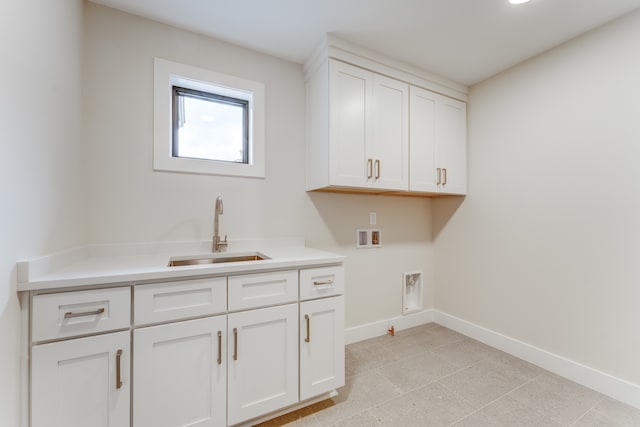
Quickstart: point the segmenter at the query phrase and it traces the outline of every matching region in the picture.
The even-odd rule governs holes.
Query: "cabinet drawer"
[[[179,281],[135,286],[134,293],[134,324],[138,325],[182,319],[225,312],[227,297],[226,288],[227,282],[226,277]]]
[[[297,270],[277,272],[253,274],[229,277],[229,310],[240,310],[297,301],[298,297],[298,275]]]
[[[340,266],[334,266],[300,270],[300,300],[305,300],[343,294],[344,292],[344,267]]]
[[[32,338],[33,342],[90,334],[129,327],[131,300],[130,287],[115,288],[39,295],[33,297],[32,316]]]

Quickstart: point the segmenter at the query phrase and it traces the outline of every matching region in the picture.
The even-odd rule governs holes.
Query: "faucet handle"
[[[218,251],[222,252],[225,251],[228,246],[227,235],[225,235],[224,240],[219,240],[217,244],[217,247]]]

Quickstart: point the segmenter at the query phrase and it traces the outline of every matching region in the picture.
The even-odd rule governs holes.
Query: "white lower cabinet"
[[[226,315],[143,328],[134,330],[134,381],[133,414],[134,426],[174,427],[183,426],[213,427],[226,425]]]
[[[220,427],[249,423],[306,400],[324,395],[344,385],[344,273],[341,264],[314,268],[165,282],[47,294],[32,295],[30,327],[37,332],[30,345],[31,381],[31,427]]]
[[[31,352],[31,427],[122,427],[130,425],[130,372],[129,368],[130,348],[130,333],[126,331],[33,346]]]
[[[228,314],[228,424],[233,425],[274,411],[298,402],[298,303]]]
[[[344,296],[339,296],[322,299],[300,302],[300,400],[305,400],[324,393],[337,389],[345,384],[344,329]]]

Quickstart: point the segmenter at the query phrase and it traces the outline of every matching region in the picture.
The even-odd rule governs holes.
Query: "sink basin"
[[[169,267],[189,266],[207,264],[230,263],[265,260],[270,258],[263,254],[256,252],[250,253],[219,254],[196,256],[185,256],[171,257],[168,264]]]

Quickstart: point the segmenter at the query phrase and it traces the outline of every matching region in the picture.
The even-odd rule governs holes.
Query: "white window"
[[[265,174],[264,157],[265,152],[264,133],[264,84],[156,58],[154,62],[154,170],[263,178]]]

